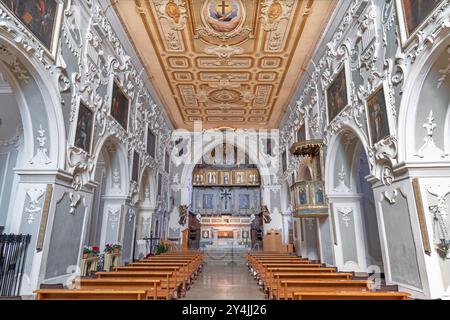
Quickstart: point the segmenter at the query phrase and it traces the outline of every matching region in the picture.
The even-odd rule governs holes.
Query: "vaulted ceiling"
[[[236,128],[277,128],[306,65],[323,32],[338,0],[121,0],[115,3],[115,8],[137,51],[175,127],[179,128],[192,129],[194,121],[203,121],[203,128],[231,127]]]

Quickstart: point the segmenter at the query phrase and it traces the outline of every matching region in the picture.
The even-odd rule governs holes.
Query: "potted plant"
[[[95,255],[96,257],[100,252],[100,248],[97,246],[92,246],[91,249],[91,254]]]
[[[89,257],[92,252],[91,247],[87,246],[84,246],[83,250],[83,254],[82,259],[86,259],[89,258]]]
[[[155,254],[157,255],[159,254],[168,252],[169,248],[168,244],[164,243],[162,243],[157,246]]]
[[[113,245],[111,244],[106,244],[105,247],[104,252],[107,254],[112,254],[114,250]]]
[[[122,248],[122,247],[120,243],[117,243],[113,245],[113,249],[114,253],[119,254]]]

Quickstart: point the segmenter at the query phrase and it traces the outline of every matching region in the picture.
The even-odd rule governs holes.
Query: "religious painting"
[[[302,124],[297,132],[297,142],[302,142],[306,140],[306,135],[305,124]]]
[[[423,22],[427,19],[443,0],[400,0],[403,11],[404,21],[405,27],[407,34],[407,38],[414,34]]]
[[[327,98],[328,120],[329,124],[348,104],[348,100],[347,81],[345,71],[345,66],[338,74],[327,90]]]
[[[325,203],[324,191],[323,184],[321,183],[316,183],[314,187],[314,202],[315,206],[323,206]]]
[[[213,195],[211,194],[204,194],[203,197],[203,209],[213,209]]]
[[[127,96],[119,86],[116,81],[113,81],[112,101],[111,106],[111,115],[127,132],[128,126],[129,108],[130,102]]]
[[[203,239],[207,239],[211,237],[210,236],[209,230],[204,230],[202,233],[202,237]]]
[[[248,239],[249,237],[249,231],[247,230],[242,230],[242,238],[244,239]]]
[[[304,185],[305,186],[300,186],[298,189],[298,202],[300,206],[304,206],[308,205],[309,201],[308,200],[308,186]]]
[[[249,194],[240,194],[239,197],[239,209],[250,209],[250,198]]]
[[[54,44],[58,41],[59,36],[59,22],[62,12],[62,4],[55,0],[0,0],[26,27],[44,46],[49,51],[53,53],[55,48]]]
[[[74,146],[78,148],[83,150],[89,154],[91,149],[92,137],[92,132],[94,121],[94,117],[93,113],[84,103],[80,102],[78,113],[77,125],[75,135]]]
[[[367,118],[369,129],[369,134],[372,145],[382,140],[390,135],[388,118],[386,105],[386,101],[383,86],[381,86],[376,92],[369,97],[366,103],[366,111],[368,119]]]
[[[208,0],[205,4],[203,15],[208,25],[214,30],[218,32],[222,32],[226,33],[230,32],[234,30],[243,22],[244,18],[243,9],[242,4],[240,0]]]
[[[149,127],[147,130],[147,139],[146,150],[149,155],[154,158],[155,158],[156,144],[156,137],[153,133]]]
[[[132,171],[132,180],[136,182],[138,182],[139,168],[139,155],[135,150],[133,154]]]

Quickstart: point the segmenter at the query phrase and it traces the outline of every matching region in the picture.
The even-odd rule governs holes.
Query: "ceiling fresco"
[[[305,66],[328,21],[336,1],[332,0],[170,0],[130,0],[117,2],[115,8],[146,68],[158,94],[176,128],[192,129],[194,121],[203,121],[203,128],[233,127],[238,128],[277,128]]]

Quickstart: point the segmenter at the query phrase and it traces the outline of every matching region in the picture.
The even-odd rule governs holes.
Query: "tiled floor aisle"
[[[246,299],[253,300],[264,300],[264,294],[259,289],[255,280],[254,280],[245,266],[217,266],[211,265],[209,266],[205,266],[203,271],[187,293],[185,298],[182,300],[242,300]]]

